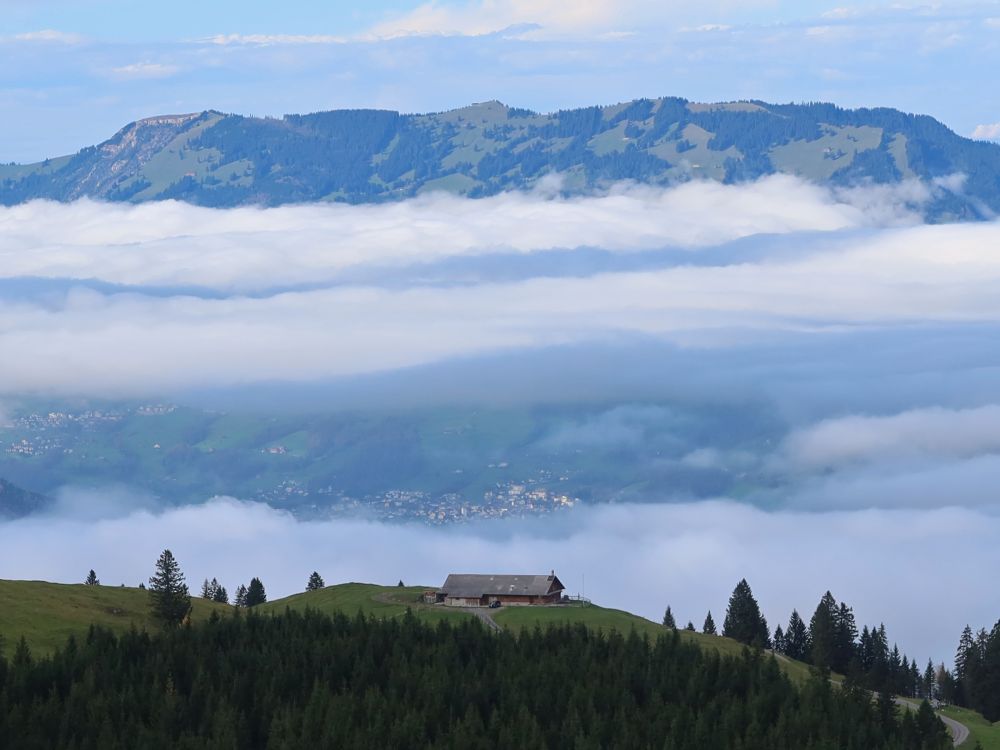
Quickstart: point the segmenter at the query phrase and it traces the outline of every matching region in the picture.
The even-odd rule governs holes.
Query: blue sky
[[[553,0],[501,0],[337,2],[180,2],[153,4],[119,0],[0,0],[0,161],[30,161],[69,152],[104,139],[130,120],[159,113],[209,109],[270,116],[342,107],[380,107],[412,111],[438,110],[494,98],[516,105],[545,110],[669,94],[700,100],[755,98],[776,101],[829,100],[845,106],[889,106],[932,114],[963,134],[1000,135],[1000,92],[994,81],[1000,65],[1000,1],[917,3],[755,0],[710,0],[695,4],[670,0],[581,0],[571,5]]]

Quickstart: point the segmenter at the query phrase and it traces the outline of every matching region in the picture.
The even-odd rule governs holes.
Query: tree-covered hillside
[[[951,746],[946,730],[926,704],[916,713],[897,711],[890,700],[873,701],[866,690],[836,688],[820,675],[799,689],[782,674],[774,659],[748,649],[740,657],[724,657],[683,642],[675,632],[652,641],[637,634],[595,633],[580,625],[493,634],[474,621],[428,626],[411,616],[387,620],[290,612],[276,616],[213,617],[207,624],[166,630],[154,636],[134,631],[118,636],[97,628],[49,658],[36,660],[22,644],[8,663],[0,658],[0,748],[56,747],[93,748],[298,748],[302,747],[469,748],[737,748],[765,750],[827,748],[934,750]]]
[[[21,517],[42,510],[51,502],[48,498],[37,493],[26,490],[0,478],[0,519]]]
[[[886,183],[914,177],[926,180],[964,174],[964,185],[941,191],[931,212],[939,218],[982,218],[1000,210],[1000,145],[964,139],[934,119],[882,108],[847,110],[829,104],[773,105],[762,102],[698,104],[677,98],[662,98],[542,114],[489,102],[443,113],[411,115],[375,110],[347,110],[261,119],[209,111],[198,114],[156,117],[130,124],[106,142],[75,154],[32,165],[0,165],[0,203],[13,204],[36,198],[67,200],[87,196],[123,202],[175,198],[206,206],[271,205],[320,200],[358,202],[400,199],[425,191],[440,190],[476,197],[531,187],[547,174],[563,174],[563,190],[572,193],[627,179],[653,184],[669,184],[694,178],[736,182],[782,171],[826,184]]]

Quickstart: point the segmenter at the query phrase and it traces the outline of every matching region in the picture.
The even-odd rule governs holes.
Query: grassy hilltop
[[[35,655],[50,654],[70,636],[84,637],[91,623],[119,631],[156,628],[148,613],[148,592],[137,588],[0,580],[0,638],[8,656],[22,634]],[[419,598],[425,586],[400,587],[358,583],[345,583],[273,600],[254,609],[261,614],[276,614],[288,609],[302,611],[310,609],[330,614],[339,612],[351,615],[360,612],[382,618],[402,617],[409,608],[418,619],[432,624],[442,621],[457,621],[475,617],[467,611],[422,604]],[[559,607],[509,607],[488,611],[497,624],[512,631],[563,623],[579,623],[597,630],[627,632],[633,630],[653,638],[665,631],[661,625],[626,611],[582,604]],[[977,740],[984,750],[1000,750],[1000,724],[991,724],[976,713],[964,709],[948,708],[942,713],[969,726],[971,737],[962,747],[973,747]],[[744,647],[732,639],[681,630],[681,639],[729,655],[738,655]],[[229,614],[233,608],[193,597],[193,621],[206,620],[212,613]],[[779,657],[779,666],[795,682],[804,682],[810,671],[806,664]]]
[[[106,586],[88,586],[81,584],[60,584],[37,581],[14,581],[0,580],[0,633],[5,653],[10,654],[19,639],[24,636],[33,653],[41,655],[51,653],[71,635],[79,637],[85,635],[90,625],[100,625],[119,632],[126,631],[134,625],[137,629],[153,628],[154,624],[149,614],[148,592],[137,588]],[[193,621],[207,620],[212,611],[229,612],[228,607],[201,599],[193,599]]]

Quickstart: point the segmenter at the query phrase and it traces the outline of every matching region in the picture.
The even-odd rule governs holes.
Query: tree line
[[[736,586],[729,600],[721,634],[753,647],[772,650],[789,658],[810,664],[823,672],[843,675],[848,682],[871,691],[906,697],[952,700],[954,679],[948,671],[929,660],[926,668],[921,669],[915,660],[902,653],[896,644],[890,644],[884,624],[865,626],[859,632],[853,609],[844,602],[838,602],[829,590],[822,597],[807,624],[797,610],[793,610],[785,627],[777,626],[772,634],[748,583],[744,578]],[[708,611],[701,632],[711,635],[717,635],[716,623]],[[663,624],[670,628],[676,627],[671,607],[667,607]],[[695,630],[689,622],[687,629]],[[1000,655],[1000,639],[997,644]]]
[[[900,712],[857,687],[836,688],[820,674],[798,687],[783,674],[776,661],[759,650],[746,648],[740,656],[725,656],[684,641],[669,629],[656,638],[593,631],[579,624],[492,634],[474,619],[428,625],[408,612],[404,617],[387,619],[290,611],[266,618],[238,608],[234,615],[148,633],[134,630],[120,635],[94,626],[83,640],[72,639],[51,657],[34,658],[22,640],[9,663],[0,658],[0,750],[56,747],[86,750],[129,748],[365,748],[615,748],[785,750],[942,750],[950,745],[946,731],[925,703],[918,712]]]

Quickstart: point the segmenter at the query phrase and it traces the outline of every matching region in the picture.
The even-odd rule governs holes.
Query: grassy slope
[[[420,618],[430,622],[470,617],[468,613],[439,606],[424,605],[418,600],[425,587],[382,587],[369,584],[350,583],[325,588],[319,591],[295,595],[263,605],[259,610],[267,612],[281,612],[287,607],[294,609],[311,608],[328,613],[339,612],[353,614],[359,611],[384,617],[400,617],[408,606]],[[495,621],[506,629],[519,630],[523,627],[544,626],[551,623],[580,622],[592,628],[627,632],[633,629],[654,637],[664,632],[661,625],[624,611],[604,608],[593,605],[571,605],[563,607],[510,607],[489,611]],[[705,648],[711,648],[725,654],[738,655],[742,650],[742,645],[730,639],[681,630],[681,637],[692,641]],[[780,658],[780,666],[795,680],[804,680],[808,675],[808,668],[803,664]]]
[[[360,583],[348,583],[328,587],[317,591],[297,594],[267,603],[258,608],[259,612],[281,613],[287,608],[300,611],[308,608],[331,614],[337,612],[353,615],[360,611],[370,615],[386,618],[401,617],[409,606],[418,618],[431,623],[467,618],[472,616],[462,611],[422,605],[418,600],[426,587],[389,587]]]
[[[5,652],[9,655],[22,634],[35,654],[49,654],[70,635],[83,636],[92,623],[123,632],[133,625],[141,629],[154,627],[148,612],[148,592],[134,588],[0,580],[0,634]],[[425,587],[389,587],[358,583],[347,583],[308,593],[297,594],[262,605],[257,611],[264,613],[280,613],[286,608],[301,610],[309,608],[328,613],[341,612],[352,615],[360,611],[382,617],[401,617],[408,607],[421,619],[431,623],[472,617],[463,611],[421,604],[419,598]],[[561,622],[579,622],[595,629],[629,631],[633,629],[654,637],[664,631],[661,625],[624,611],[588,605],[554,608],[512,607],[489,611],[499,625],[512,630]],[[978,738],[984,750],[1000,750],[1000,724],[992,725],[976,713],[949,707],[943,713],[969,726],[972,734],[971,747]],[[725,654],[738,655],[744,647],[730,639],[681,630],[681,637]],[[196,621],[207,618],[212,611],[228,612],[230,608],[193,598],[193,616]],[[778,663],[796,681],[804,680],[809,673],[806,665],[781,658]]]
[[[120,632],[128,630],[134,624],[138,629],[154,628],[148,609],[148,592],[140,589],[109,586],[87,586],[80,584],[60,584],[32,581],[12,581],[0,580],[0,636],[3,640],[3,651],[9,655],[23,634],[33,653],[40,655],[50,653],[65,642],[69,635],[84,636],[90,624],[98,624]],[[193,619],[206,619],[212,610],[227,611],[227,607],[194,598]]]
[[[970,731],[970,738],[961,747],[966,748],[973,748],[977,740],[984,750],[1000,750],[1000,722],[992,724],[981,715],[973,711],[955,707],[941,709],[940,713],[961,723],[968,727]]]
[[[624,632],[634,629],[639,633],[655,637],[664,632],[664,626],[622,610],[609,609],[593,605],[570,605],[556,608],[542,608],[514,607],[495,610],[494,618],[497,623],[508,629],[516,629],[563,622],[582,623],[591,628]],[[743,645],[731,639],[683,630],[679,630],[681,638],[695,643],[703,648],[715,650],[723,654],[735,655],[742,653]],[[808,677],[809,669],[805,664],[779,657],[779,665],[793,680],[803,681]]]

